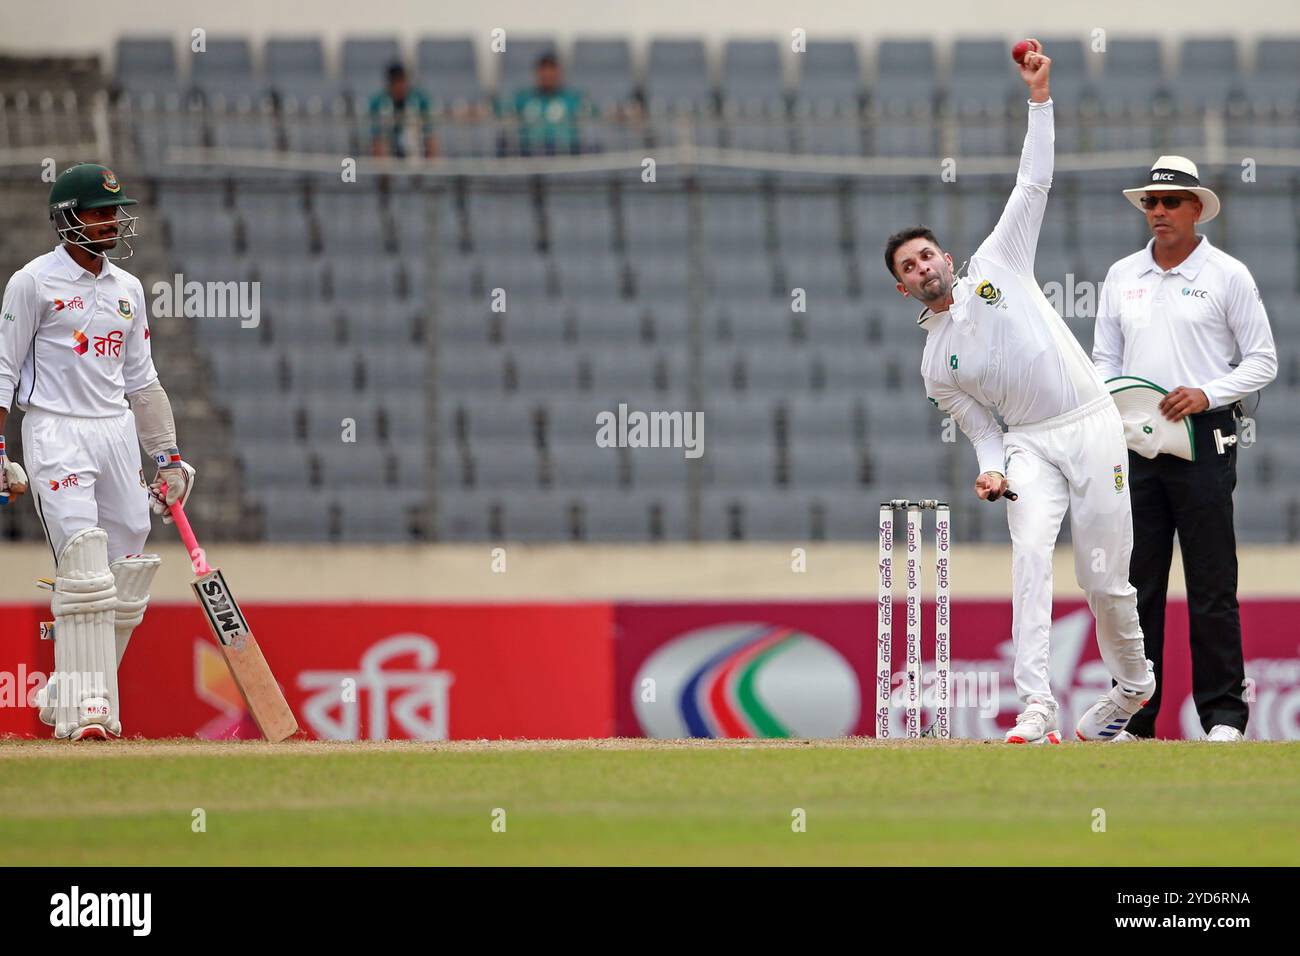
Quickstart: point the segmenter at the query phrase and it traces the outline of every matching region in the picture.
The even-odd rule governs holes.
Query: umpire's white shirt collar
[[[1197,275],[1209,256],[1212,247],[1207,236],[1198,234],[1200,241],[1188,257],[1179,264],[1168,270],[1166,274],[1180,274],[1190,281],[1194,281]],[[1156,262],[1153,255],[1154,237],[1147,243],[1145,262],[1138,274],[1144,276],[1153,272],[1166,273]]]

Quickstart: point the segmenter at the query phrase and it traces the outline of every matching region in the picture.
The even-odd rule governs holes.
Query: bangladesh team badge
[[[123,298],[118,300],[118,311],[120,316],[129,321],[133,315],[131,303],[128,299]]]

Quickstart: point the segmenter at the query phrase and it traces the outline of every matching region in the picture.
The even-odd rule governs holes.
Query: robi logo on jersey
[[[55,311],[62,311],[65,309],[72,309],[81,310],[85,308],[84,300],[79,296],[68,299],[55,298],[53,301]]]

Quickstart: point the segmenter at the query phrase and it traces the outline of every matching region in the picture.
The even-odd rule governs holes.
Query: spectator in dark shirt
[[[418,128],[423,154],[428,157],[437,156],[437,142],[433,130],[430,101],[425,92],[411,85],[403,65],[397,61],[388,67],[386,87],[370,98],[368,109],[371,120],[372,153],[377,156],[405,157],[411,154],[409,140],[413,126]]]

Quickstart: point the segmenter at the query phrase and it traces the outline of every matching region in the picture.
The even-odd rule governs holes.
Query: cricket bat
[[[268,741],[280,742],[298,731],[296,719],[285,699],[244,616],[219,569],[208,565],[203,551],[199,546],[180,502],[170,506],[169,511],[193,564],[196,576],[192,586],[214,637],[219,645],[232,675],[258,728]]]

